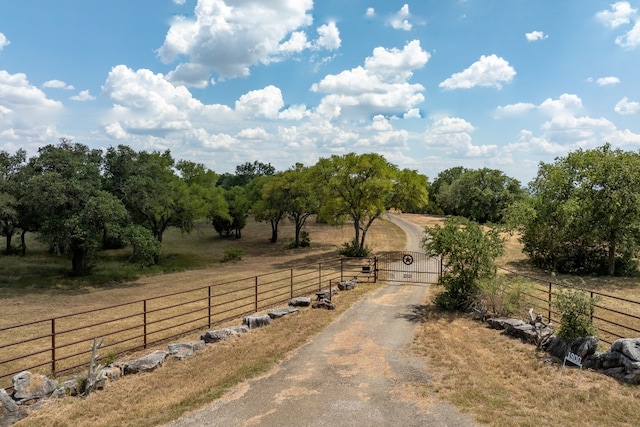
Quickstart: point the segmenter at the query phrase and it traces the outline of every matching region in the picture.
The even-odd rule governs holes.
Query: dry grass
[[[242,381],[265,373],[285,358],[287,354],[307,341],[343,313],[348,307],[377,286],[372,284],[358,287],[353,291],[341,293],[336,299],[337,309],[333,311],[304,309],[298,314],[277,320],[270,327],[252,330],[249,334],[213,345],[189,358],[179,361],[168,359],[164,366],[155,372],[126,377],[111,383],[104,390],[91,394],[87,399],[67,398],[49,403],[46,407],[35,412],[16,426],[63,426],[80,425],[103,426],[151,426],[168,422],[189,411],[194,410],[219,397],[232,386]]]
[[[478,322],[463,316],[440,312],[429,304],[425,307],[425,316],[414,342],[414,349],[426,359],[433,380],[425,386],[425,394],[432,395],[450,402],[482,423],[497,426],[579,425],[584,426],[640,426],[640,388],[624,385],[599,373],[566,368],[563,375],[558,365],[545,363],[546,356],[535,351],[535,347],[502,335]]]

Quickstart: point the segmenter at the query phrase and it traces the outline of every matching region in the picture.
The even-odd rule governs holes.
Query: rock
[[[298,313],[300,310],[296,308],[288,307],[284,308],[281,308],[272,310],[268,312],[268,316],[272,319],[274,319],[282,317],[288,315]]]
[[[26,411],[22,408],[18,406],[12,398],[8,395],[4,389],[0,389],[0,427],[9,426],[26,417],[27,415]]]
[[[251,316],[243,317],[243,324],[247,326],[250,329],[258,328],[259,327],[266,326],[271,324],[271,317],[268,315],[255,315]]]
[[[604,369],[606,374],[624,382],[635,385],[640,384],[640,338],[634,339],[622,339],[616,340],[606,352],[599,354],[598,358],[602,369]]]
[[[205,340],[201,340],[197,342],[187,343],[181,343],[171,344],[168,346],[168,350],[169,354],[178,359],[181,360],[186,357],[193,355],[196,351],[201,350],[205,348]]]
[[[72,396],[77,396],[81,394],[84,390],[82,389],[84,385],[84,381],[81,377],[77,376],[72,379],[66,381],[62,383],[59,389],[65,390],[65,395]]]
[[[64,389],[62,388],[57,388],[50,396],[50,398],[55,399],[60,399],[66,397],[66,393]]]
[[[230,337],[240,335],[241,333],[245,333],[249,332],[249,328],[244,325],[210,331],[209,331],[202,335],[201,338],[205,343],[215,343],[226,339]]]
[[[162,366],[168,354],[168,353],[164,351],[157,350],[141,358],[131,361],[125,362],[123,366],[123,374],[125,375],[136,374],[141,372],[145,372],[152,371],[161,366]]]
[[[333,310],[335,309],[335,305],[330,301],[326,299],[325,299],[312,303],[312,308],[324,308],[329,310]]]
[[[356,286],[356,282],[354,281],[342,281],[338,283],[338,289],[343,290],[351,290],[355,288]]]
[[[288,304],[289,306],[300,307],[306,307],[310,305],[311,305],[311,298],[309,297],[298,297],[290,300]]]
[[[32,374],[27,370],[13,376],[13,388],[14,386],[13,398],[20,403],[25,403],[34,400],[43,399],[41,398],[48,397],[55,390],[58,384],[57,380],[52,380],[43,375],[37,374]]]
[[[589,358],[595,354],[598,344],[598,337],[583,337],[577,338],[570,343],[554,335],[543,348],[548,353],[563,362],[564,358],[569,351],[579,356],[584,360]]]
[[[528,323],[518,319],[499,317],[501,318],[491,318],[486,321],[492,329],[497,329],[501,330],[506,329],[508,324],[511,328],[512,327],[523,325]]]
[[[98,380],[97,389],[103,389],[107,382],[118,381],[122,375],[123,367],[119,364],[112,364],[100,370],[98,376]]]

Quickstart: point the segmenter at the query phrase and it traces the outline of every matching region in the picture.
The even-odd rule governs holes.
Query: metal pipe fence
[[[285,302],[294,297],[312,294],[329,286],[329,282],[359,275],[363,259],[336,258],[327,261],[235,280],[91,310],[87,310],[10,326],[0,326],[0,388],[11,389],[11,379],[15,374],[27,370],[37,373],[55,376],[76,371],[87,366],[91,351],[92,342],[95,337],[105,337],[101,350],[104,358],[117,356],[149,347],[245,316]]]
[[[640,301],[634,300],[596,291],[561,284],[501,268],[510,275],[528,279],[532,286],[525,294],[528,303],[538,312],[546,316],[547,321],[556,324],[560,323],[560,313],[555,309],[554,304],[558,294],[563,291],[570,289],[582,292],[594,302],[594,310],[590,313],[592,321],[597,330],[599,339],[610,345],[616,340],[622,338],[631,338],[640,337]]]

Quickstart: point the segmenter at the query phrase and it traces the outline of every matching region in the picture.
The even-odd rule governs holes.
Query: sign
[[[568,361],[573,364],[582,368],[582,358],[576,354],[572,353],[573,352],[568,352],[564,359],[565,362]]]

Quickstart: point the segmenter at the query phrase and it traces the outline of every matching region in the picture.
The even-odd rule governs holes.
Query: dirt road
[[[410,347],[419,315],[417,306],[424,302],[426,285],[414,285],[389,283],[355,305],[309,343],[298,350],[277,368],[264,377],[244,382],[217,401],[173,423],[171,427],[198,426],[367,426],[475,426],[472,419],[456,411],[453,407],[430,396],[422,396],[420,385],[429,381],[423,361],[412,354]],[[407,249],[417,250],[423,229],[393,216],[392,221],[407,231],[408,239]]]

